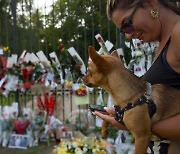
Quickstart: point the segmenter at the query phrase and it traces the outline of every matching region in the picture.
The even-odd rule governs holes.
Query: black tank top
[[[162,51],[158,57],[147,72],[145,74],[142,78],[142,79],[147,81],[148,82],[152,84],[159,84],[157,83],[163,84],[176,88],[180,90],[180,73],[178,73],[172,69],[170,65],[169,65],[167,61],[166,56],[171,39],[170,37]]]

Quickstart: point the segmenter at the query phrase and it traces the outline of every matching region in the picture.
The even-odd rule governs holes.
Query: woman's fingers
[[[114,117],[114,115],[115,111],[113,107],[104,107],[104,108],[108,113]]]
[[[109,114],[110,115],[104,114],[102,113],[97,111],[93,112],[93,114],[99,117],[103,120],[109,123],[115,127],[117,129],[127,130],[127,128],[123,125],[116,121],[113,115],[114,115],[114,109],[112,108],[113,109],[109,108],[106,110]]]
[[[96,111],[93,113],[102,119],[109,123],[111,123],[111,120],[115,118],[111,116],[106,114],[101,113],[101,112]]]

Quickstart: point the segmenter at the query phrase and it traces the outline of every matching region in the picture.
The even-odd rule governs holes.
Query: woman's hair
[[[135,1],[139,1],[137,0],[107,0],[107,15],[110,20],[112,17],[113,12],[117,9],[119,8],[120,9],[129,9]],[[165,7],[172,10],[177,14],[180,15],[180,2],[179,4],[178,0],[158,0],[159,4],[160,4]]]
[[[110,20],[112,17],[113,12],[117,9],[119,8],[128,9],[130,5],[135,1],[133,0],[107,0],[107,15]]]
[[[176,14],[180,15],[180,2],[179,4],[178,0],[177,1],[175,0],[158,0],[159,3],[165,7],[170,9],[176,13]]]

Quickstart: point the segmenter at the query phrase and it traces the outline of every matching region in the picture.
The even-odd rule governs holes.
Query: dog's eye
[[[90,69],[87,69],[87,75],[88,73],[91,77],[92,75],[92,71],[91,73]]]

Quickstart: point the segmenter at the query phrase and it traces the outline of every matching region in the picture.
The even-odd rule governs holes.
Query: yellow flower
[[[6,52],[6,47],[3,47],[3,51]]]
[[[4,47],[0,47],[1,48],[3,49],[3,52],[5,52],[9,54],[10,54],[10,51],[8,46]]]
[[[61,148],[56,148],[58,149],[58,153],[56,154],[69,154],[64,150],[66,149],[64,149],[60,147]]]
[[[106,153],[102,150],[100,151],[98,151],[97,154],[104,154]]]
[[[87,149],[92,150],[93,153],[96,154],[105,154],[106,152],[105,148],[106,142],[102,141],[104,140],[99,140],[94,137],[84,137],[83,139],[77,138],[72,138],[72,140],[70,141],[61,140],[61,142],[58,146],[53,152],[53,154],[71,154],[73,153],[69,152],[66,151],[70,151],[74,150],[74,153],[72,154],[82,154],[87,152],[89,150]]]

